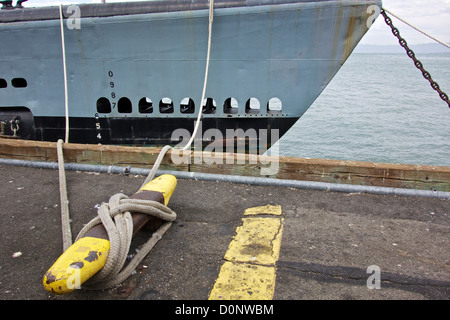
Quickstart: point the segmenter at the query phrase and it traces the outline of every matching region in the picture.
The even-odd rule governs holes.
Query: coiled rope
[[[110,249],[104,268],[82,285],[88,289],[106,289],[114,286],[126,280],[168,229],[177,216],[174,211],[158,202],[149,200],[131,199],[120,193],[111,197],[108,203],[102,204],[98,210],[98,216],[91,220],[80,232],[75,241],[82,237],[95,226],[101,223],[106,229],[110,243]],[[131,243],[133,231],[133,222],[130,212],[143,213],[166,221],[140,249],[124,269],[124,267]],[[57,146],[60,190],[63,242],[64,251],[72,245],[72,237],[70,229],[70,223],[63,152],[63,141],[58,139]],[[195,127],[190,141],[180,150],[167,145],[161,150],[149,174],[142,185],[143,186],[154,179],[156,173],[166,153],[171,149],[185,151],[190,149],[199,127],[202,114],[202,107],[200,107]],[[214,0],[209,1],[209,31],[205,74],[201,100],[203,102],[205,98],[210,58],[212,31]],[[66,131],[66,141],[69,135]],[[62,7],[59,12],[62,13]]]
[[[110,243],[110,248],[108,257],[102,270],[95,275],[83,285],[90,289],[102,289],[111,287],[116,285],[127,279],[168,229],[177,216],[171,209],[158,202],[149,200],[130,199],[124,194],[119,193],[111,197],[108,204],[102,204],[98,211],[98,216],[89,222],[79,233],[77,240],[82,237],[91,229],[98,224],[102,223],[107,231]],[[166,221],[140,249],[126,267],[122,270],[126,260],[130,247],[133,231],[133,220],[130,212],[147,214],[153,217]]]

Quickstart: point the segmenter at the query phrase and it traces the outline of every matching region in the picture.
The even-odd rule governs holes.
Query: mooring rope
[[[79,233],[76,240],[82,237],[95,226],[101,223],[107,231],[110,243],[110,249],[106,263],[102,270],[84,284],[84,287],[91,289],[105,289],[116,285],[127,279],[163,235],[170,227],[172,223],[177,217],[176,213],[166,206],[156,201],[136,199],[130,199],[125,194],[118,193],[111,197],[108,204],[102,204],[98,211],[98,216],[89,222]],[[139,251],[123,270],[130,247],[133,233],[133,220],[130,212],[137,213],[143,213],[160,219],[166,221],[139,250]]]
[[[202,104],[205,98],[208,78],[209,73],[210,55],[211,50],[212,30],[213,21],[214,15],[213,11],[214,7],[214,0],[210,0],[209,9],[209,17],[208,36],[207,53],[205,70],[203,87],[202,92],[201,101],[199,111],[192,135],[190,139],[186,145],[182,149],[175,148],[169,145],[164,146],[160,152],[152,168],[152,169],[144,183],[145,184],[151,181],[154,177],[164,157],[169,150],[178,150],[183,152],[191,148],[193,142],[198,131],[202,116],[203,112]]]
[[[98,210],[98,216],[90,221],[79,233],[76,240],[82,237],[95,226],[101,223],[106,229],[110,243],[110,249],[104,268],[82,286],[89,289],[105,289],[116,285],[127,279],[168,229],[176,218],[176,213],[166,206],[156,201],[132,199],[120,193],[111,197],[108,204],[102,204]],[[141,248],[124,269],[124,267],[131,243],[133,231],[133,223],[130,212],[143,213],[164,220],[163,224]],[[64,250],[72,245],[72,238],[70,230],[70,223],[63,153],[63,140],[58,140],[57,149],[60,178],[60,192]],[[204,82],[200,108],[193,134],[187,145],[178,150],[185,151],[191,147],[199,127],[202,114],[202,104],[205,97],[209,68],[212,32],[214,0],[210,0],[209,7],[209,33]],[[142,186],[153,180],[160,165],[167,151],[174,148],[167,144],[160,152],[151,170]],[[66,131],[66,140],[69,135]],[[62,6],[60,12],[62,16]]]
[[[108,236],[110,244],[110,248],[107,260],[102,270],[82,286],[88,289],[106,289],[116,285],[127,279],[168,229],[177,216],[176,213],[166,206],[156,201],[137,199],[132,199],[121,193],[112,196],[107,204],[103,203],[98,210],[98,216],[86,224],[76,237],[75,242],[86,234],[90,230],[98,224],[103,224]],[[130,212],[147,214],[153,217],[157,217],[165,222],[140,249],[124,269],[124,267],[131,243],[133,231],[133,220]],[[63,247],[65,251],[73,244],[70,225],[66,183],[63,152],[63,142],[60,138],[57,143],[57,147],[61,203],[61,210],[63,237]]]
[[[431,39],[437,42],[450,49],[450,45],[440,40],[426,32],[417,27],[413,25],[396,15],[390,11],[384,8],[382,9],[385,11],[402,22],[419,32]]]
[[[58,161],[59,181],[60,192],[61,214],[62,231],[63,245],[63,251],[67,250],[72,244],[72,236],[70,224],[69,209],[68,205],[69,203],[67,193],[67,188],[65,172],[64,166],[63,147],[63,142],[60,138],[57,143],[57,153]]]
[[[68,92],[67,77],[66,56],[65,44],[64,27],[63,8],[61,3],[59,12],[60,16],[61,41],[62,45],[63,69],[64,78],[64,82],[65,104],[65,122],[66,120],[65,127],[66,125],[65,134],[65,143],[69,143],[69,120],[68,99]]]

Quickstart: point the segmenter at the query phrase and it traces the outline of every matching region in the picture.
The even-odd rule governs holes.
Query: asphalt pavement
[[[359,194],[348,194],[287,188],[187,180],[180,180],[168,206],[178,214],[177,220],[139,266],[131,277],[118,287],[102,291],[78,290],[66,295],[55,295],[44,290],[41,280],[44,274],[62,253],[60,203],[57,171],[0,165],[0,300],[207,300],[224,262],[224,256],[248,208],[269,205],[280,205],[282,210],[283,228],[280,253],[276,265],[276,282],[273,300],[448,300],[450,296],[450,200]],[[120,192],[131,195],[137,191],[146,177],[142,176],[103,174],[70,171],[66,173],[72,230],[74,237],[96,214],[98,205],[106,201],[114,194]],[[142,231],[135,241],[133,250],[150,235]]]

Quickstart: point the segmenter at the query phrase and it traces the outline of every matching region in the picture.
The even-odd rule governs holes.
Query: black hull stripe
[[[151,145],[172,144],[178,142],[172,140],[172,133],[178,129],[184,129],[191,134],[193,131],[195,119],[191,118],[103,118],[96,119],[92,118],[70,118],[69,122],[70,128],[70,134],[69,138],[71,143],[93,143],[130,145]],[[227,133],[226,129],[241,129],[245,132],[250,129],[254,129],[259,137],[259,130],[266,129],[270,138],[270,131],[274,129],[279,129],[278,136],[280,138],[294,125],[298,118],[253,118],[206,118],[202,120],[202,138],[205,131],[212,129],[218,129],[224,139]],[[61,117],[35,117],[34,121],[35,133],[34,137],[27,137],[34,140],[47,141],[56,141],[59,139],[64,139],[65,133],[65,118]],[[204,140],[204,144],[211,142]],[[269,141],[272,144],[277,141]]]

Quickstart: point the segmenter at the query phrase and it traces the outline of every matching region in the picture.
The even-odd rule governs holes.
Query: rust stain
[[[353,38],[356,20],[358,18],[354,15],[352,15],[349,19],[348,25],[347,28],[347,36],[345,40],[344,55],[345,53],[344,59],[346,59],[351,53],[353,42]]]
[[[355,5],[350,13],[349,21],[347,25],[347,36],[345,40],[345,45],[343,55],[344,53],[344,59],[347,59],[350,55],[352,51],[355,44],[355,36],[362,36],[368,29],[366,21],[367,21],[367,17],[366,10],[362,11]]]
[[[343,8],[341,5],[338,10],[338,12],[334,29],[333,43],[332,50],[331,59],[336,59],[337,52],[338,50],[338,46],[340,43],[340,36],[342,23],[343,13]],[[335,71],[335,67],[331,64],[330,69],[330,75],[334,75]]]
[[[47,280],[46,279],[46,284],[50,284],[56,281],[56,277],[50,272],[47,272],[45,275],[45,276]]]
[[[87,254],[89,255],[85,258],[83,259],[89,262],[93,262],[93,261],[97,260],[102,253],[97,251],[91,251]]]

